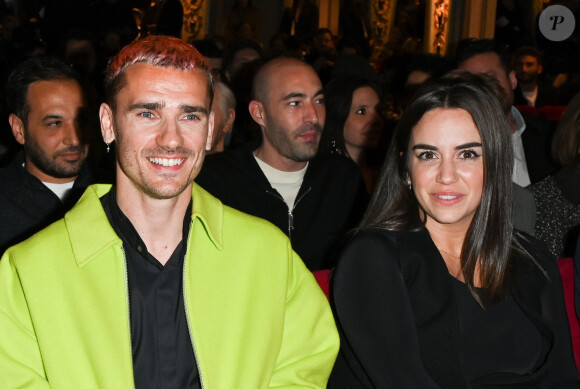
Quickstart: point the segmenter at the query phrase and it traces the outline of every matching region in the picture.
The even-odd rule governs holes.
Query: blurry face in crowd
[[[323,53],[330,53],[334,48],[334,41],[332,35],[328,33],[324,33],[319,35],[318,35],[315,40],[316,49],[320,52]]]
[[[236,73],[240,68],[247,63],[251,62],[260,58],[259,53],[255,50],[251,48],[244,48],[237,51],[234,56],[233,60],[229,68],[228,76],[231,81]]]
[[[410,182],[421,209],[426,214],[426,225],[427,229],[458,229],[467,231],[481,201],[483,189],[483,179],[484,173],[481,138],[473,119],[467,111],[460,109],[446,109],[438,108],[426,113],[412,130],[408,153],[408,168]]]
[[[235,108],[227,108],[225,103],[223,101],[224,97],[220,89],[216,87],[214,91],[214,99],[212,105],[212,111],[214,115],[214,129],[212,137],[212,146],[208,153],[223,152],[225,147],[225,135],[232,130],[235,118]]]
[[[344,139],[346,148],[351,156],[354,150],[369,149],[377,148],[379,145],[383,122],[380,112],[380,105],[379,97],[373,88],[369,86],[365,86],[354,90],[350,111],[344,126]]]
[[[221,75],[223,63],[223,59],[215,57],[211,58],[212,57],[207,57],[207,59],[210,65],[213,79],[214,82],[217,82],[222,81]]]
[[[27,170],[42,181],[53,183],[63,183],[73,181],[79,173],[88,153],[88,146],[86,142],[88,131],[88,116],[82,91],[80,86],[75,80],[51,80],[33,82],[28,86],[27,102],[29,109],[29,113],[26,124],[14,114],[10,115],[10,123],[16,140],[23,145]]]
[[[475,55],[461,63],[458,68],[476,74],[485,74],[497,80],[503,91],[500,101],[505,112],[508,112],[513,104],[514,98],[514,90],[517,85],[517,81],[514,70],[508,73],[502,66],[499,56],[496,53],[490,52]]]
[[[538,60],[535,56],[528,55],[518,57],[515,63],[515,70],[518,81],[526,83],[535,81],[539,75],[542,71],[542,65],[538,64]]]
[[[116,95],[116,108],[114,113],[107,104],[102,104],[100,113],[103,136],[106,143],[116,140],[117,160],[117,184],[120,192],[158,199],[173,198],[182,195],[190,197],[190,192],[184,190],[190,186],[201,168],[205,153],[211,147],[211,132],[213,128],[213,114],[210,114],[210,99],[205,74],[200,70],[183,71],[177,69],[154,66],[143,63],[138,63],[125,70],[126,84]]]

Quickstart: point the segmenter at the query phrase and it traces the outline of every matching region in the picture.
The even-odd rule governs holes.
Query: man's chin
[[[78,161],[74,163],[76,164],[65,166],[59,166],[59,168],[48,169],[45,173],[55,178],[61,179],[74,178],[78,176],[82,168],[83,162]]]

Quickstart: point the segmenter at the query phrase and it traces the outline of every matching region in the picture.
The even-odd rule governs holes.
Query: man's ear
[[[11,127],[12,132],[17,142],[22,145],[25,143],[25,127],[23,121],[15,114],[10,114],[8,119]]]
[[[114,125],[113,114],[112,110],[108,104],[102,103],[99,110],[99,116],[101,125],[101,129],[102,137],[104,141],[107,145],[111,144],[115,139]]]
[[[212,148],[212,144],[214,129],[214,120],[215,114],[212,110],[208,118],[208,131],[205,149],[206,151],[210,151]]]
[[[249,112],[255,122],[259,124],[260,126],[264,126],[264,108],[262,103],[256,100],[252,100],[249,104]]]
[[[514,70],[513,70],[509,72],[508,77],[512,90],[515,90],[517,86],[517,81],[516,74]]]
[[[227,118],[224,123],[222,131],[224,134],[228,133],[232,130],[235,119],[236,113],[234,108],[229,108],[227,114]]]
[[[543,65],[539,64],[538,67],[537,74],[542,74],[543,70]]]

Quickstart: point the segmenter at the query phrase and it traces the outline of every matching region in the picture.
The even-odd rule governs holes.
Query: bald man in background
[[[262,139],[221,154],[208,157],[196,181],[203,187],[227,205],[247,213],[269,220],[287,234],[291,241],[293,249],[297,252],[311,271],[332,268],[336,257],[334,252],[343,233],[356,225],[364,211],[368,200],[359,169],[350,159],[339,155],[316,156],[326,114],[321,81],[311,66],[295,58],[280,57],[271,60],[263,65],[256,75],[253,85],[253,99],[249,105],[249,114],[260,127]]]

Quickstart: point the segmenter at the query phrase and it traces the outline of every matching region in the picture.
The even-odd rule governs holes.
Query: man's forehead
[[[159,110],[171,109],[177,107],[183,112],[187,112],[192,111],[190,107],[195,107],[194,112],[201,112],[198,108],[203,108],[208,114],[211,110],[210,103],[210,96],[207,90],[207,85],[204,81],[193,87],[187,87],[185,83],[180,84],[176,83],[175,89],[171,89],[171,83],[162,85],[158,83],[156,79],[147,79],[136,74],[132,77],[126,77],[129,73],[125,73],[125,81],[115,97],[116,106],[114,111],[115,115],[141,108]],[[160,76],[160,79],[165,80],[168,78]],[[130,78],[134,79],[131,83]]]
[[[123,93],[123,89],[131,89],[138,88],[144,91],[161,89],[165,86],[176,84],[180,90],[185,88],[184,81],[193,81],[186,78],[191,77],[195,80],[195,88],[188,88],[192,95],[199,96],[202,94],[209,98],[209,94],[207,80],[204,70],[198,68],[185,70],[177,68],[171,67],[158,66],[145,63],[137,63],[125,69],[124,74],[125,80],[124,85],[120,88],[119,93]]]
[[[50,96],[52,98],[56,97],[63,100],[69,100],[78,96],[82,97],[80,103],[84,105],[83,96],[83,91],[79,83],[73,79],[58,79],[54,80],[41,80],[33,82],[28,86],[27,95],[27,102],[32,110],[37,105],[43,105],[49,102],[43,98]]]
[[[299,64],[283,64],[276,69],[272,69],[270,76],[269,89],[275,93],[284,95],[293,92],[301,92],[307,95],[311,95],[314,93],[318,93],[322,88],[321,82],[315,71],[307,65]]]
[[[29,93],[32,90],[39,93],[43,92],[46,93],[55,93],[55,88],[64,86],[67,87],[71,87],[76,89],[81,90],[81,86],[76,80],[72,79],[54,79],[50,80],[41,80],[35,81],[29,84],[28,89]]]
[[[529,55],[525,55],[518,58],[518,62],[523,63],[537,63],[537,58],[533,56]]]
[[[498,65],[500,64],[499,56],[495,53],[491,52],[487,52],[481,53],[476,54],[469,58],[464,61],[460,67],[488,67]]]
[[[472,73],[481,74],[483,73],[494,76],[492,75],[508,74],[502,66],[499,56],[495,53],[491,52],[477,54],[469,58],[464,61],[459,65],[459,69],[466,70]]]

